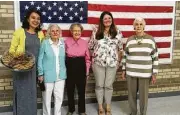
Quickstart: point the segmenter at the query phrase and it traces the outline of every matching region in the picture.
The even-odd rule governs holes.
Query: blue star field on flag
[[[42,22],[45,23],[72,23],[76,22],[83,23],[87,23],[87,14],[88,2],[86,1],[20,1],[20,19],[22,23],[22,19],[23,20],[26,13],[29,9],[33,8],[40,11],[42,14]]]

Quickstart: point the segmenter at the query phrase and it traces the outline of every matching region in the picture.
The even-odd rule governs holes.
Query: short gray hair
[[[146,25],[146,23],[144,19],[145,18],[139,17],[135,18],[135,20],[133,21],[133,25],[134,27],[137,21],[142,21],[144,26]]]
[[[69,30],[72,32],[73,28],[76,26],[80,27],[82,33],[83,29],[83,26],[79,23],[74,23],[72,24],[71,25]]]
[[[57,24],[49,24],[46,35],[47,38],[50,38],[50,34],[51,28],[55,26],[58,27],[58,28],[61,33],[61,29],[59,25]]]

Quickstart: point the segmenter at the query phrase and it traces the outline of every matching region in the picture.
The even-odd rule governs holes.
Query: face
[[[30,28],[34,29],[38,27],[40,23],[40,17],[37,13],[33,12],[30,14],[30,16],[28,20]]]
[[[103,23],[105,27],[110,27],[112,23],[112,19],[110,15],[105,14],[103,18]]]
[[[74,26],[71,32],[72,32],[72,35],[74,39],[79,39],[81,36],[81,28],[78,26]]]
[[[144,32],[144,30],[145,24],[144,26],[143,21],[136,21],[135,26],[134,24],[134,28],[136,32],[136,33],[140,33]]]
[[[51,39],[58,39],[60,37],[61,33],[61,32],[57,26],[52,26],[50,30],[50,35]]]

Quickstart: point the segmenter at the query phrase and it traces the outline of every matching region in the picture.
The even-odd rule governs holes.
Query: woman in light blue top
[[[44,81],[45,85],[45,90],[43,93],[43,115],[51,115],[51,101],[52,91],[54,95],[54,105],[55,103],[54,110],[54,115],[61,115],[61,107],[63,99],[64,90],[64,86],[66,77],[65,56],[65,50],[64,41],[61,37],[61,30],[59,26],[55,24],[51,24],[48,29],[47,32],[47,38],[49,39],[46,39],[42,42],[39,53],[38,62],[38,73],[39,77],[38,78],[41,82]]]

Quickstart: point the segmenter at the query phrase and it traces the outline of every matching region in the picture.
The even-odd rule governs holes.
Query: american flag
[[[33,7],[42,12],[43,16],[43,29],[46,30],[49,23],[58,23],[63,31],[62,36],[65,38],[70,36],[69,27],[74,22],[78,22],[83,24],[84,30],[81,38],[88,40],[91,35],[93,27],[98,24],[100,15],[104,11],[110,11],[113,15],[115,22],[117,26],[121,31],[123,35],[123,39],[124,45],[128,37],[134,34],[132,23],[133,23],[134,18],[138,17],[142,17],[146,20],[145,32],[146,32],[153,36],[156,42],[158,47],[159,57],[159,64],[168,64],[172,63],[173,41],[174,41],[173,36],[174,25],[175,9],[175,1],[165,1],[161,2],[149,1],[126,1],[128,2],[122,1],[22,1],[18,2],[18,0],[15,4],[15,23],[17,28],[21,26],[21,20],[23,19],[25,12],[29,9]]]

